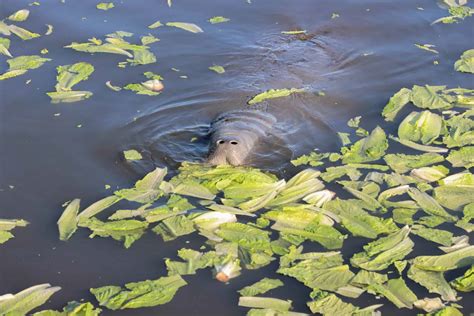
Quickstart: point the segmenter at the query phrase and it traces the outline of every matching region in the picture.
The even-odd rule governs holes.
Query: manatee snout
[[[256,111],[248,111],[242,110],[240,111],[228,112],[219,116],[211,123],[210,132],[210,141],[207,162],[213,165],[223,165],[228,164],[236,166],[240,165],[244,165],[248,163],[258,144],[267,134],[276,121],[275,117],[268,113]]]

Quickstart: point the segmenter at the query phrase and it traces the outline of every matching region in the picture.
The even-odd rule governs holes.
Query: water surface
[[[0,218],[23,218],[31,222],[30,227],[15,230],[16,237],[0,248],[0,293],[17,292],[34,284],[49,283],[63,287],[45,307],[60,308],[68,301],[82,298],[93,301],[88,288],[156,278],[165,274],[163,258],[174,257],[180,247],[199,247],[205,240],[195,234],[166,244],[150,232],[128,250],[110,239],[89,239],[85,230],[79,230],[68,243],[58,241],[56,222],[62,211],[61,203],[80,196],[84,206],[112,192],[103,187],[109,183],[113,188],[130,186],[154,166],[166,166],[175,171],[181,161],[202,159],[206,151],[206,131],[211,118],[224,111],[243,108],[252,95],[271,88],[306,87],[310,92],[264,103],[262,107],[275,115],[286,143],[285,150],[269,152],[269,159],[278,154],[296,157],[316,148],[326,151],[336,150],[340,147],[336,132],[350,130],[345,124],[350,117],[363,115],[363,127],[370,128],[382,123],[379,114],[389,97],[401,87],[417,84],[441,84],[473,88],[473,79],[467,74],[455,73],[453,64],[463,51],[472,48],[474,19],[451,25],[429,25],[433,21],[447,13],[432,0],[369,1],[365,0],[324,1],[320,0],[253,0],[250,5],[244,0],[175,0],[170,9],[164,0],[115,1],[116,8],[106,12],[95,9],[98,1],[42,0],[40,6],[32,6],[30,18],[22,26],[43,34],[48,23],[54,26],[54,34],[30,41],[13,40],[11,51],[15,56],[37,54],[45,47],[53,61],[26,75],[0,83]],[[237,307],[237,290],[265,276],[275,277],[275,263],[266,268],[245,273],[227,285],[216,282],[208,270],[186,278],[189,285],[180,289],[171,303],[154,308],[114,312],[106,311],[103,315],[243,315],[246,309]],[[116,65],[125,58],[119,55],[82,53],[62,48],[74,41],[83,42],[92,37],[100,38],[117,30],[132,32],[139,36],[151,33],[162,40],[150,45],[158,60],[156,64],[120,69]],[[78,89],[93,91],[94,97],[79,103],[52,105],[45,92],[54,90],[56,66],[80,61],[91,62],[96,69],[90,79],[78,85]],[[158,97],[139,96],[127,91],[117,93],[108,89],[104,83],[110,80],[116,85],[142,81],[144,71],[153,71],[164,76],[165,91]],[[309,290],[291,278],[279,276],[287,285],[272,292],[272,296],[294,300],[295,311],[305,312]],[[173,28],[146,29],[156,20],[192,22],[201,26],[205,33],[195,34]],[[260,167],[288,176],[296,171],[283,160],[276,162],[261,160]],[[0,0],[0,15],[4,17],[27,6],[31,1]],[[144,152],[145,161],[131,164],[123,162],[119,153],[131,147]],[[357,253],[366,241],[351,239],[344,244],[344,253]],[[416,239],[416,254],[433,253],[434,246]],[[312,35],[303,40],[280,33],[302,28]],[[347,300],[363,306],[381,302],[370,295],[364,295],[358,300]],[[227,23],[212,25],[206,20],[218,14],[232,19]],[[436,45],[438,55],[415,48],[415,43]],[[224,66],[227,72],[221,76],[207,69],[214,64]],[[388,315],[402,314],[387,302],[381,310]],[[410,281],[409,285],[416,293],[424,293],[419,286]],[[474,310],[472,300],[463,303],[465,311]],[[404,315],[415,315],[416,311],[404,311]],[[394,127],[383,125],[389,132]],[[7,68],[3,61],[1,71]]]

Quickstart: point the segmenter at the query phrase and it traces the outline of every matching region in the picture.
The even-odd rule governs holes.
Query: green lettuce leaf
[[[458,299],[456,297],[457,293],[453,290],[445,279],[443,272],[430,271],[419,269],[416,266],[412,265],[408,271],[407,276],[414,281],[426,288],[431,293],[436,293],[441,295],[444,300],[449,301],[455,301]]]
[[[451,285],[457,290],[463,292],[470,292],[474,291],[474,265],[464,273],[464,275],[457,278],[450,282]]]
[[[405,282],[401,277],[397,279],[390,279],[387,283],[383,284],[372,284],[368,286],[368,292],[378,294],[383,296],[389,300],[395,305],[399,308],[404,308],[413,309],[413,303],[419,299],[416,296],[407,286]]]
[[[118,286],[106,286],[98,288],[93,288],[89,290],[96,298],[100,305],[112,310],[134,308],[149,307],[161,305],[170,302],[178,290],[180,288],[187,284],[179,275],[174,275],[170,276],[162,277],[156,280],[148,280],[139,282],[129,283],[125,285],[125,289]]]
[[[436,114],[429,111],[424,111],[422,112],[412,112],[403,120],[399,126],[398,131],[398,136],[400,139],[407,140],[415,142],[420,142],[423,144],[430,144],[439,137],[442,130],[443,125],[443,121],[441,116]]]
[[[245,287],[238,291],[242,296],[253,296],[266,293],[267,292],[273,289],[280,287],[284,285],[282,281],[278,279],[263,278],[263,279],[251,285]]]
[[[296,93],[301,93],[307,91],[303,88],[299,89],[295,88],[290,88],[292,89],[271,89],[264,92],[256,95],[250,99],[247,103],[251,105],[262,102],[269,99],[284,97],[289,96]]]
[[[61,289],[60,287],[53,287],[49,284],[39,284],[41,285],[36,285],[23,290],[13,295],[11,294],[7,294],[0,297],[0,315],[6,315],[10,316],[19,315],[26,315],[32,310],[46,303],[53,294]]]
[[[435,256],[418,256],[413,260],[413,264],[416,268],[424,270],[433,271],[438,271],[442,272],[464,267],[474,264],[474,246],[468,246],[460,249],[443,255]]]
[[[346,164],[349,163],[361,163],[366,162],[375,161],[383,157],[388,147],[388,143],[386,135],[384,131],[380,127],[376,127],[370,134],[370,135],[358,141],[348,149],[349,148],[344,148],[341,150],[342,156],[342,162]]]
[[[391,97],[388,103],[384,108],[382,112],[382,116],[388,121],[393,121],[398,113],[411,99],[411,90],[406,88],[402,88],[396,93]]]
[[[474,49],[471,49],[466,51],[461,55],[460,59],[455,62],[454,67],[456,71],[464,72],[469,73],[474,73]]]

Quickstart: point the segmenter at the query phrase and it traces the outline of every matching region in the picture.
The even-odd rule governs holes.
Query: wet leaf
[[[14,13],[7,18],[11,21],[18,22],[26,21],[30,13],[30,11],[26,9],[22,9]]]
[[[62,214],[57,223],[58,225],[60,240],[65,241],[69,239],[73,235],[77,229],[77,225],[78,221],[77,217],[80,207],[80,199],[75,199],[69,203]]]
[[[382,112],[382,116],[386,118],[384,119],[388,121],[393,121],[398,113],[404,106],[410,102],[411,98],[411,90],[406,88],[403,88],[391,97],[388,103],[384,108]]]
[[[208,20],[211,24],[215,24],[222,23],[230,21],[231,20],[222,16],[215,16],[213,17]]]
[[[292,301],[288,300],[283,300],[274,298],[262,297],[258,297],[240,296],[238,305],[243,307],[258,308],[266,308],[271,309],[282,312],[289,311],[292,307]]]
[[[470,50],[465,51],[461,56],[459,60],[457,60],[454,66],[455,70],[457,71],[469,73],[474,73],[474,49],[470,49]]]
[[[306,91],[304,88],[300,89],[294,88],[290,88],[292,89],[271,89],[264,92],[256,95],[250,99],[247,103],[250,105],[256,104],[269,99],[277,98],[289,96],[296,93],[302,93]]]
[[[251,285],[245,287],[238,291],[239,292],[241,296],[253,296],[266,293],[267,292],[273,289],[280,287],[284,285],[283,282],[278,279],[263,278],[263,279]]]
[[[118,286],[106,286],[98,288],[93,288],[89,290],[96,298],[100,305],[112,310],[123,309],[147,307],[162,305],[167,303],[172,300],[172,299],[179,289],[188,284],[178,275],[173,275],[171,276],[162,277],[156,280],[148,280],[139,282],[129,283],[125,285],[125,289]]]
[[[418,300],[416,296],[407,286],[405,282],[402,278],[388,280],[387,284],[372,284],[368,286],[368,291],[374,293],[379,294],[383,296],[389,300],[395,305],[399,308],[405,308],[412,309],[414,302]]]
[[[345,148],[341,149],[343,163],[359,163],[375,161],[383,157],[388,147],[388,143],[385,132],[380,127],[376,127],[367,137],[360,140],[355,143],[349,148]]]
[[[224,67],[216,65],[212,66],[210,66],[209,69],[219,74],[221,74],[225,73],[225,71]]]
[[[123,152],[125,160],[132,161],[144,159],[143,158],[141,154],[141,153],[136,150],[132,149],[131,149]]]
[[[96,5],[97,9],[106,11],[115,7],[113,2],[103,2],[101,3],[100,3]]]
[[[26,289],[13,295],[9,294],[1,296],[0,303],[0,315],[26,315],[32,310],[46,303],[53,294],[61,289],[60,287],[53,287],[49,284],[40,284]]]
[[[431,293],[436,293],[441,295],[444,300],[451,301],[456,301],[456,291],[453,290],[445,279],[442,272],[431,271],[427,271],[422,269],[418,269],[416,266],[412,265],[409,270],[407,274],[409,278],[418,283],[427,289]]]
[[[200,27],[195,24],[191,23],[179,22],[168,22],[167,21],[166,26],[169,26],[178,28],[194,33],[199,33],[204,31],[200,28]]]
[[[443,127],[442,117],[429,111],[425,111],[421,112],[412,112],[403,120],[399,126],[398,131],[398,135],[400,139],[407,140],[415,142],[420,142],[423,144],[430,144],[439,137]]]

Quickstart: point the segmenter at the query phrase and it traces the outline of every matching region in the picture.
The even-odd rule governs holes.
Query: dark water
[[[80,230],[67,244],[58,240],[56,221],[62,211],[61,203],[79,196],[85,205],[109,194],[103,185],[110,184],[113,188],[130,186],[154,165],[176,168],[180,161],[200,159],[206,151],[205,136],[208,123],[217,113],[244,107],[250,96],[270,88],[305,87],[312,92],[268,102],[265,107],[279,119],[279,130],[283,132],[288,146],[280,154],[297,156],[315,148],[325,151],[338,149],[337,131],[348,131],[345,122],[353,116],[363,115],[363,127],[372,128],[381,121],[378,115],[390,96],[401,87],[416,84],[442,84],[474,88],[472,76],[454,72],[453,64],[463,51],[472,48],[474,18],[458,24],[429,26],[431,22],[447,13],[432,0],[373,1],[255,0],[250,5],[244,0],[175,0],[171,9],[163,0],[115,1],[116,8],[106,12],[97,10],[94,6],[100,1],[43,0],[40,7],[32,6],[30,18],[22,26],[42,34],[46,31],[45,23],[54,25],[54,34],[30,41],[13,40],[11,51],[15,56],[37,54],[45,47],[53,61],[23,76],[0,83],[0,218],[23,218],[31,222],[30,227],[15,230],[16,238],[0,248],[0,294],[15,292],[35,284],[48,283],[63,287],[62,291],[54,295],[47,307],[58,308],[71,300],[92,300],[88,288],[156,278],[164,274],[163,258],[175,256],[177,249],[187,246],[199,247],[204,240],[195,236],[168,243],[149,233],[128,250],[110,239],[89,239],[85,230]],[[189,286],[182,288],[171,303],[160,307],[103,314],[133,315],[243,315],[245,310],[238,307],[236,290],[265,276],[272,276],[276,263],[266,269],[247,271],[228,285],[217,283],[208,270],[187,278]],[[100,38],[117,30],[133,32],[138,36],[152,33],[162,41],[150,45],[158,58],[157,64],[120,69],[116,65],[124,56],[105,54],[91,55],[61,48],[73,41],[83,42],[92,37]],[[52,105],[45,93],[54,89],[56,66],[81,61],[90,62],[97,68],[89,80],[78,85],[77,89],[93,91],[94,97],[79,103]],[[115,93],[103,84],[110,79],[115,86],[142,81],[144,71],[152,71],[165,77],[165,92],[157,97],[139,96],[126,91]],[[272,296],[293,299],[296,311],[306,311],[309,290],[292,279],[283,277],[286,287],[273,291]],[[206,31],[198,35],[172,28],[146,29],[155,20],[192,22],[199,25]],[[146,162],[130,165],[120,160],[121,150],[135,148],[145,152]],[[31,1],[0,0],[1,17],[28,6]],[[295,171],[286,164],[262,161],[261,167],[282,173]],[[279,32],[296,29],[306,29],[312,36],[305,42]],[[364,241],[347,241],[343,252],[351,254],[359,250]],[[229,23],[210,25],[206,19],[220,14],[231,19]],[[436,45],[439,55],[417,49],[413,43]],[[433,253],[433,246],[417,241],[417,254]],[[364,294],[356,303],[362,306],[382,302]],[[206,69],[213,64],[224,65],[227,73],[218,75]],[[464,311],[474,310],[472,295],[464,295]],[[403,313],[385,301],[384,314],[398,315]],[[418,293],[423,293],[417,285],[410,282],[410,286]],[[337,13],[341,16],[331,20],[332,13]],[[403,310],[408,316],[417,312]]]

